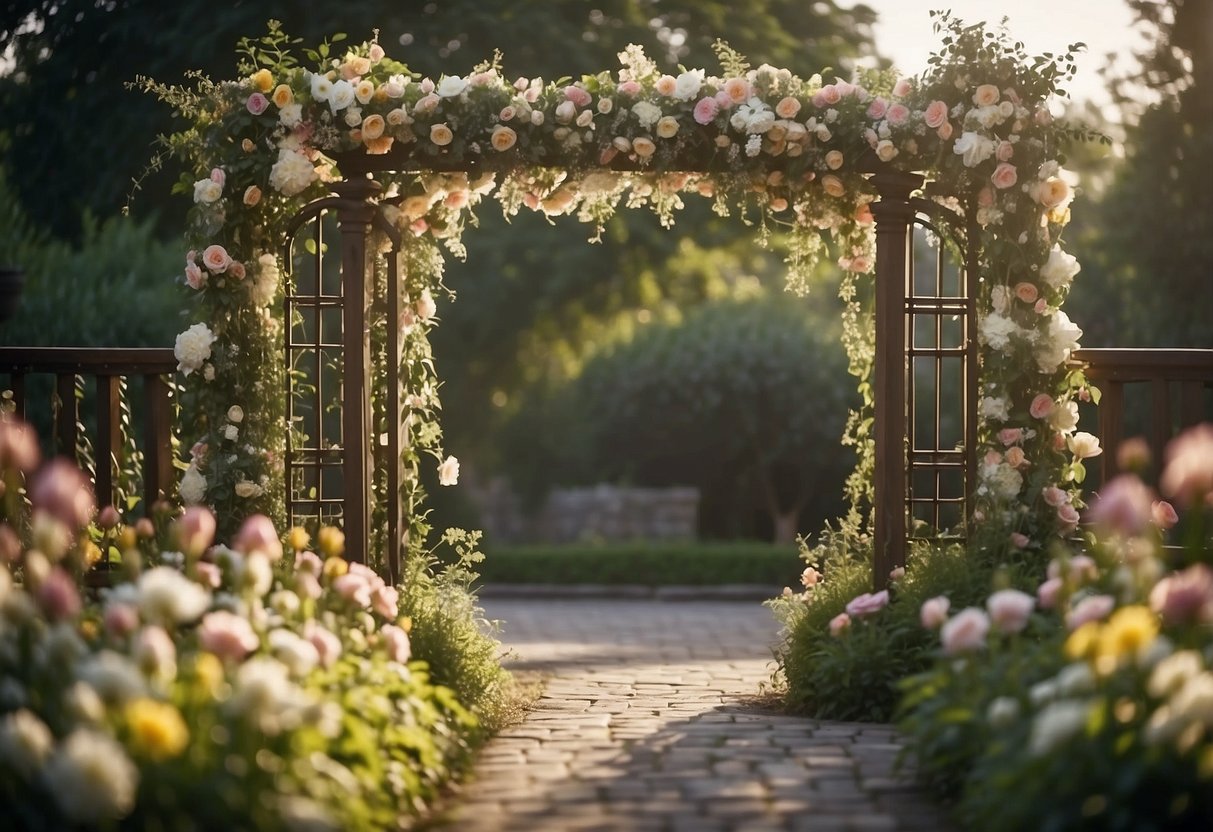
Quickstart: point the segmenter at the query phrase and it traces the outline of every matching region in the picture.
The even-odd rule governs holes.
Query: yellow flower
[[[212,653],[203,652],[198,655],[194,664],[194,673],[197,684],[207,695],[213,698],[217,695],[224,680],[224,670],[221,660]]]
[[[286,541],[289,547],[296,551],[301,551],[306,549],[310,542],[310,537],[305,529],[297,526],[292,528],[287,532]]]
[[[1091,621],[1083,624],[1071,633],[1065,642],[1064,649],[1065,654],[1069,659],[1074,660],[1085,658],[1089,656],[1098,638],[1101,624],[1095,621]]]
[[[293,102],[293,93],[289,86],[285,84],[280,84],[274,90],[272,97],[273,103],[280,109],[288,105]]]
[[[320,529],[317,536],[317,545],[321,553],[328,557],[340,557],[344,550],[344,533],[336,527],[327,526]]]
[[[160,761],[179,755],[187,746],[189,739],[189,731],[178,710],[172,705],[145,698],[141,698],[130,703],[125,710],[126,721],[134,740],[135,745],[154,760]]]
[[[262,93],[269,92],[274,86],[273,76],[268,69],[262,68],[253,74],[250,79],[253,85]]]
[[[1096,670],[1101,673],[1111,672],[1124,657],[1140,655],[1154,640],[1158,634],[1159,628],[1157,617],[1152,611],[1142,605],[1132,605],[1117,610],[1100,630],[1094,648]]]
[[[90,540],[85,542],[83,546],[83,553],[86,566],[90,568],[102,559],[102,551],[97,545]]]
[[[324,562],[323,569],[325,577],[331,580],[347,573],[350,565],[344,560],[339,557],[330,557]]]

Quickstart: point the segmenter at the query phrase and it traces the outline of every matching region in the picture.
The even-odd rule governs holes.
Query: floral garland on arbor
[[[774,226],[789,234],[789,289],[804,290],[808,274],[832,241],[844,278],[846,344],[854,373],[866,384],[872,365],[872,321],[860,280],[874,269],[873,187],[865,175],[873,160],[892,168],[926,173],[958,234],[977,250],[981,274],[981,465],[972,516],[1018,548],[1037,546],[1076,525],[1083,458],[1099,452],[1092,436],[1077,432],[1077,400],[1097,394],[1066,362],[1081,332],[1060,309],[1079,264],[1059,244],[1074,193],[1061,172],[1063,143],[1086,134],[1053,121],[1047,104],[1073,70],[1071,53],[1031,59],[1004,33],[966,25],[941,12],[935,23],[943,45],[924,74],[912,80],[873,72],[853,81],[804,78],[766,64],[755,69],[722,44],[719,77],[698,68],[666,75],[634,45],[620,53],[621,68],[571,82],[505,78],[497,58],[465,76],[418,78],[373,40],[337,54],[331,42],[304,53],[314,69],[305,68],[289,51],[294,44],[272,21],[268,36],[242,44],[241,80],[216,84],[201,78],[193,89],[144,83],[194,123],[165,141],[189,167],[177,188],[193,195],[184,281],[195,294],[195,322],[176,339],[185,405],[200,436],[179,490],[185,503],[209,502],[231,524],[253,512],[282,515],[281,459],[285,435],[280,252],[288,221],[339,177],[334,157],[353,152],[396,155],[403,169],[434,172],[384,179],[383,212],[405,239],[407,313],[402,318],[409,446],[403,489],[414,527],[422,525],[418,472],[423,453],[443,461],[437,388],[427,337],[442,293],[442,247],[461,255],[460,235],[479,200],[492,193],[509,216],[524,208],[552,215],[572,214],[599,228],[618,206],[651,208],[667,226],[687,193],[709,197],[718,212],[756,216],[763,240]],[[864,413],[852,417],[849,440],[862,450],[852,496],[863,496],[872,455]],[[443,484],[453,480],[450,459],[443,463]]]

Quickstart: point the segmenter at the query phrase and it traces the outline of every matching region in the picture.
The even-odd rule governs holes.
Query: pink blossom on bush
[[[1049,610],[1056,609],[1064,583],[1060,577],[1051,577],[1041,584],[1037,590],[1037,600],[1040,608]]]
[[[332,584],[332,588],[341,598],[365,609],[371,605],[371,595],[372,589],[369,583],[361,576],[351,573],[337,577]]]
[[[1166,464],[1160,480],[1160,487],[1164,494],[1184,506],[1192,505],[1206,498],[1213,490],[1213,424],[1205,423],[1189,429],[1171,441],[1166,450]]]
[[[1155,525],[1164,530],[1174,527],[1178,522],[1178,515],[1172,504],[1166,501],[1155,501],[1152,505],[1152,518]]]
[[[855,597],[846,606],[846,612],[850,617],[855,618],[875,614],[888,605],[889,601],[889,595],[887,589],[874,593],[865,593]]]
[[[1039,419],[1046,419],[1051,413],[1055,404],[1052,397],[1045,393],[1041,393],[1034,397],[1029,408],[1030,415],[1034,418]]]
[[[131,605],[123,603],[109,603],[105,609],[102,621],[105,632],[112,637],[118,639],[125,637],[135,630],[139,623],[139,616],[137,610]]]
[[[15,418],[5,416],[0,418],[0,469],[15,468],[25,473],[29,473],[36,469],[40,461],[40,451],[36,433],[29,425]]]
[[[321,667],[329,667],[340,655],[342,651],[342,645],[340,639],[330,631],[313,620],[309,620],[305,625],[303,631],[303,637],[309,641],[317,651]]]
[[[283,552],[282,544],[277,532],[269,518],[259,513],[248,517],[243,523],[234,540],[234,548],[245,554],[259,552],[273,561],[281,559]]]
[[[924,602],[920,610],[920,622],[924,628],[932,630],[939,629],[947,620],[947,615],[950,605],[949,599],[942,595],[931,598]]]
[[[1178,625],[1213,622],[1213,570],[1207,564],[1196,564],[1182,571],[1173,574],[1159,581],[1151,591],[1149,598],[1151,608],[1160,614],[1167,625]]]
[[[1112,612],[1116,604],[1115,599],[1108,595],[1094,595],[1083,598],[1074,604],[1066,616],[1066,624],[1069,630],[1074,630],[1086,623],[1104,619]]]
[[[176,523],[179,548],[186,554],[193,557],[199,557],[213,542],[216,528],[215,517],[209,509],[203,506],[188,506]]]
[[[842,632],[850,627],[851,623],[851,618],[846,612],[842,612],[831,619],[828,626],[831,636],[838,637]]]
[[[40,607],[48,620],[55,622],[73,619],[80,613],[82,606],[80,597],[73,579],[63,568],[55,567],[39,584],[36,591],[36,597]]]
[[[1022,533],[1018,532],[1012,532],[1009,536],[1010,543],[1017,549],[1023,549],[1027,547],[1030,541],[1028,537]]]
[[[1128,535],[1139,534],[1153,519],[1154,493],[1134,474],[1122,474],[1115,477],[1103,487],[1087,514],[1088,520],[1106,530]]]
[[[398,614],[399,594],[397,588],[386,586],[382,586],[374,590],[372,597],[372,608],[381,616],[389,620],[394,620]]]
[[[963,610],[942,625],[941,632],[941,643],[946,654],[955,655],[983,648],[990,626],[990,619],[983,610],[974,607],[970,607]]]
[[[1035,599],[1026,593],[1013,589],[1005,589],[993,593],[987,600],[987,608],[992,624],[1001,632],[1009,634],[1021,632],[1026,626],[1035,605]]]
[[[932,129],[937,129],[947,122],[949,109],[945,101],[939,100],[933,100],[928,105],[923,114],[924,122],[926,126]]]
[[[322,570],[323,565],[321,559],[315,552],[308,550],[301,550],[296,553],[294,565],[297,571],[309,572],[315,575],[319,575]]]
[[[393,661],[405,663],[409,660],[411,653],[411,648],[408,634],[401,628],[395,625],[389,624],[383,626],[380,631],[387,654]]]
[[[701,125],[708,125],[713,121],[720,111],[720,104],[714,97],[704,97],[697,102],[694,108],[693,117],[696,122]]]
[[[222,569],[216,564],[204,561],[199,561],[195,564],[196,576],[200,584],[212,589],[218,589],[222,582]]]
[[[71,529],[76,530],[87,526],[95,509],[92,487],[87,478],[76,465],[65,458],[57,458],[42,468],[35,477],[29,493],[30,500],[34,507],[51,515]]]
[[[202,648],[225,660],[240,661],[260,646],[260,640],[247,619],[225,610],[221,610],[209,613],[203,617],[197,631],[199,643]]]

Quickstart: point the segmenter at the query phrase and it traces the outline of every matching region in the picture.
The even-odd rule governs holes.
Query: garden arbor
[[[860,461],[847,486],[855,504],[872,501],[875,584],[904,562],[908,535],[981,532],[999,545],[1036,548],[1077,523],[1083,458],[1099,451],[1092,438],[1077,433],[1077,400],[1091,397],[1084,375],[1066,365],[1080,333],[1061,309],[1079,264],[1060,247],[1073,191],[1060,170],[1061,146],[1080,132],[1052,122],[1048,101],[1073,71],[1071,53],[1029,59],[1007,35],[939,16],[942,50],[917,80],[875,74],[857,83],[750,65],[721,43],[719,77],[697,69],[666,75],[635,46],[620,52],[621,69],[558,84],[523,78],[508,82],[494,61],[466,75],[417,80],[372,40],[335,57],[328,45],[308,55],[316,70],[302,68],[281,31],[247,44],[243,80],[188,89],[150,86],[195,122],[167,141],[191,166],[180,187],[193,192],[185,282],[197,295],[195,322],[176,339],[184,408],[199,432],[179,490],[184,501],[212,504],[225,534],[254,511],[309,526],[338,522],[345,527],[348,554],[400,577],[402,554],[427,532],[419,467],[425,455],[443,461],[437,374],[429,343],[445,248],[458,256],[471,208],[491,193],[508,217],[522,209],[573,215],[599,229],[619,205],[650,208],[669,226],[686,193],[707,197],[721,216],[739,211],[765,241],[774,225],[785,230],[790,289],[801,289],[822,255],[835,256],[843,274],[843,340],[865,401],[846,429]],[[450,458],[439,467],[444,483],[458,476]],[[933,269],[921,240],[936,240]]]

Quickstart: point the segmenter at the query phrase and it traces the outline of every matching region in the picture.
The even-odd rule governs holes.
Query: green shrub
[[[764,584],[780,587],[797,571],[797,554],[793,547],[754,542],[720,543],[637,543],[494,546],[479,569],[484,582],[491,583],[593,584],[658,586],[675,585]]]

